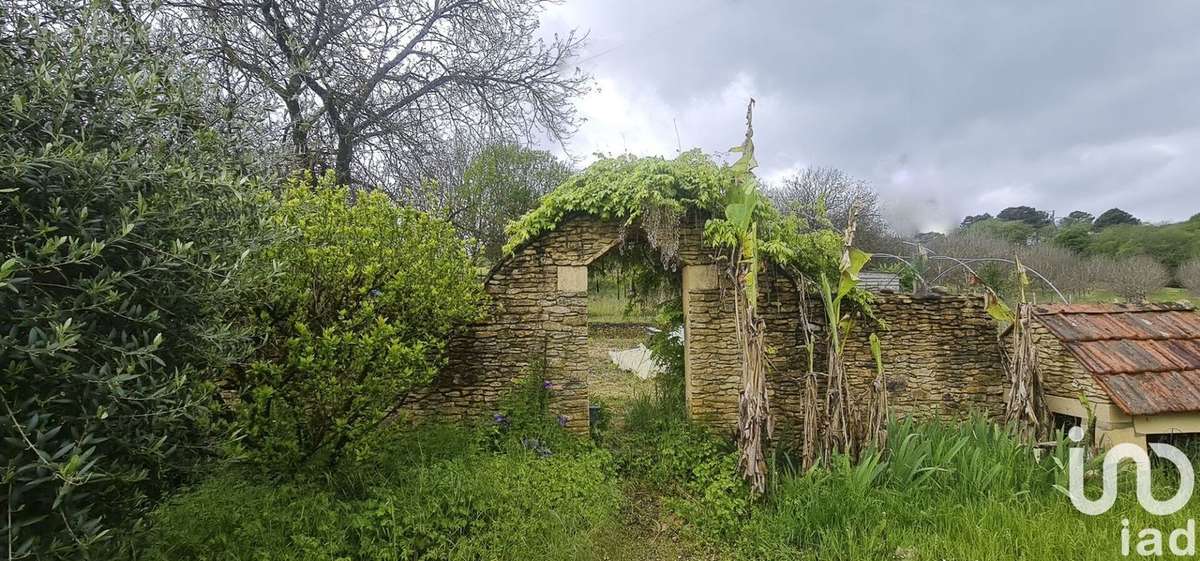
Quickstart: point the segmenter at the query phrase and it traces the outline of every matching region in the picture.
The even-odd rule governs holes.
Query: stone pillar
[[[684,348],[685,406],[689,416],[695,409],[693,401],[695,390],[693,383],[693,355],[696,350],[696,341],[692,324],[694,315],[691,309],[692,298],[690,294],[694,291],[713,290],[718,288],[718,271],[714,265],[684,265],[682,272],[682,307],[684,314]]]
[[[586,266],[556,266],[556,292],[553,305],[544,308],[545,318],[543,329],[546,336],[547,376],[557,387],[551,394],[550,412],[561,417],[561,421],[568,430],[580,434],[587,434],[589,428],[588,367],[587,362],[579,359],[587,352],[587,297],[588,271]]]
[[[587,292],[588,274],[588,270],[586,266],[557,266],[557,290],[560,292]]]

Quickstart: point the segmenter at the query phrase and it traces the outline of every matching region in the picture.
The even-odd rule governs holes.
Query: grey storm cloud
[[[570,0],[545,14],[546,32],[578,28],[591,36],[577,64],[597,78],[597,91],[580,102],[586,123],[568,145],[569,153],[624,152],[670,155],[679,147],[719,152],[740,141],[745,98],[757,98],[755,129],[762,176],[776,178],[808,165],[834,166],[873,182],[898,230],[948,228],[964,216],[1025,203],[1064,214],[1077,209],[1098,213],[1115,205],[1151,221],[1182,220],[1200,209],[1200,2],[815,2],[687,0]]]

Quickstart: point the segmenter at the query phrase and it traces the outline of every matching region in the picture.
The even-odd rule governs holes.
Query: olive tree
[[[246,331],[232,327],[232,314],[252,286],[240,266],[266,230],[258,211],[265,202],[255,182],[240,175],[244,162],[230,160],[231,148],[213,128],[214,117],[197,104],[204,86],[196,74],[159,53],[149,52],[142,30],[104,12],[82,12],[75,23],[59,19],[54,25],[0,10],[0,92],[0,328],[0,464],[5,522],[0,542],[10,557],[75,558],[108,535],[108,528],[121,517],[132,515],[194,467],[206,452],[210,373],[245,355],[250,350]]]

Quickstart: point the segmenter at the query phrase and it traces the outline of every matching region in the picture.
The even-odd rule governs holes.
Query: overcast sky
[[[587,121],[567,147],[578,158],[597,152],[673,156],[678,145],[717,153],[740,142],[747,98],[757,98],[755,126],[760,175],[770,180],[807,166],[834,166],[871,181],[884,200],[893,223],[901,231],[944,229],[969,215],[1027,203],[1063,215],[1076,208],[1096,214],[1115,205],[1151,221],[1183,220],[1200,210],[1200,2],[1065,1],[1045,2],[813,2],[702,0],[569,0],[544,14],[546,32],[575,28],[590,32],[590,41],[578,65],[596,78],[596,90],[578,105]]]

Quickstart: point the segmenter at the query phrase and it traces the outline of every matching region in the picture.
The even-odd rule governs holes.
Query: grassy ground
[[[530,451],[518,438],[524,429],[497,432],[447,428],[395,435],[374,458],[361,459],[322,476],[282,480],[242,469],[221,474],[171,500],[152,515],[121,552],[103,558],[186,559],[541,560],[648,561],[659,560],[827,560],[962,561],[1103,560],[1121,558],[1123,520],[1128,519],[1135,549],[1139,530],[1152,527],[1166,535],[1200,516],[1196,503],[1173,515],[1155,518],[1142,511],[1134,498],[1132,476],[1123,477],[1121,496],[1111,511],[1096,518],[1079,513],[1053,486],[1065,479],[1050,459],[1036,463],[1026,449],[1004,432],[981,422],[892,425],[887,455],[856,465],[836,461],[832,468],[798,474],[785,462],[775,462],[768,495],[752,501],[734,472],[736,453],[725,441],[669,416],[641,412],[595,446],[542,433],[540,442],[553,450],[548,456]],[[1166,497],[1174,491],[1169,475],[1155,473],[1156,497]],[[644,399],[629,402],[630,410],[657,407]],[[1088,496],[1100,495],[1094,480]]]
[[[607,350],[631,348],[645,339],[643,327],[599,324],[590,328],[589,354],[591,394],[605,403],[615,420],[591,442],[560,433],[552,418],[522,418],[514,408],[503,423],[487,418],[474,427],[432,427],[388,435],[373,456],[349,460],[332,471],[296,477],[272,475],[252,466],[236,466],[174,497],[148,518],[118,553],[101,557],[119,559],[263,559],[663,561],[672,560],[968,561],[1099,560],[1122,558],[1122,521],[1128,518],[1135,549],[1139,530],[1155,527],[1165,535],[1200,516],[1200,499],[1170,517],[1151,517],[1134,499],[1132,475],[1122,476],[1120,498],[1110,512],[1096,518],[1079,513],[1054,485],[1066,486],[1066,475],[1051,457],[1036,461],[1029,449],[1001,428],[977,419],[959,422],[891,424],[886,452],[858,464],[838,461],[828,468],[799,473],[783,451],[773,454],[768,495],[753,501],[736,475],[737,455],[729,441],[688,423],[674,406],[653,399],[653,383],[620,371],[608,362]],[[1171,474],[1155,473],[1155,495],[1161,499],[1174,493]],[[546,389],[539,383],[525,385],[543,393],[529,403],[544,401]],[[1090,498],[1099,496],[1098,476],[1091,478]]]
[[[1177,302],[1181,301],[1188,302],[1194,305],[1200,303],[1200,296],[1191,293],[1185,289],[1181,288],[1163,288],[1149,295],[1148,300],[1151,302]],[[1108,291],[1093,291],[1074,298],[1075,303],[1098,303],[1117,302],[1121,299],[1115,294]]]
[[[604,286],[589,292],[588,307],[589,321],[593,323],[613,323],[622,324],[626,323],[647,324],[653,324],[655,316],[654,307],[639,305],[635,302],[631,307],[629,299],[622,294],[619,287]]]

